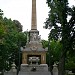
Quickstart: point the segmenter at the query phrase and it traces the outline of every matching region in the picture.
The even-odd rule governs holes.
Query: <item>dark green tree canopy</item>
[[[66,54],[68,51],[72,51],[72,54],[74,52],[75,48],[75,6],[71,7],[69,7],[68,2],[68,0],[47,0],[48,8],[49,6],[50,10],[48,16],[50,16],[46,19],[45,26],[46,30],[47,28],[50,29],[49,40],[54,40],[52,39],[56,40],[60,40],[62,45],[61,56],[59,62],[59,69],[60,67],[59,71],[59,75],[65,75],[65,69],[64,64],[65,66],[65,60]],[[67,18],[70,17],[70,19]]]
[[[48,17],[45,23],[45,28],[47,28],[51,29],[50,36],[49,34],[50,37],[48,38],[57,40],[61,38],[63,40],[64,37],[66,39],[65,42],[67,41],[68,43],[67,42],[68,46],[69,49],[69,46],[73,49],[72,47],[75,43],[74,44],[75,40],[75,7],[73,6],[72,8],[68,6],[68,0],[47,0],[47,3],[50,8],[49,15],[49,19]],[[72,18],[68,19],[69,15],[71,17]]]
[[[22,27],[21,23],[17,20],[13,20],[13,22],[14,22],[16,26],[18,31],[22,31]]]

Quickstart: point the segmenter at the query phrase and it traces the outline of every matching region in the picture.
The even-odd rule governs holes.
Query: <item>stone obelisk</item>
[[[31,26],[31,30],[37,30],[37,22],[36,18],[37,20],[36,15],[36,0],[32,0],[32,19],[31,23],[32,21]]]
[[[39,31],[37,29],[37,23],[36,10],[36,0],[32,0],[32,12],[31,25],[31,30],[29,32],[29,41],[33,41],[34,37],[37,37],[36,40],[37,42],[38,38],[37,40],[39,34]],[[36,35],[37,36],[35,36],[35,35]],[[34,39],[34,41],[35,41],[35,40]]]
[[[31,25],[31,29],[28,33],[29,39],[28,37],[28,42],[27,42],[25,47],[23,47],[22,54],[22,58],[21,71],[20,70],[19,75],[25,75],[24,72],[24,71],[28,73],[28,74],[29,75],[29,71],[30,73],[32,71],[34,67],[36,67],[36,72],[38,72],[43,71],[43,72],[46,71],[47,73],[48,71],[48,67],[46,63],[46,55],[47,49],[44,49],[41,42],[41,38],[39,34],[39,31],[37,29],[37,22],[36,18],[37,20],[36,13],[36,0],[32,0],[32,14]],[[38,68],[40,70],[38,71],[37,70]],[[47,74],[45,75],[50,75],[48,74]],[[44,65],[39,65],[42,64]],[[45,67],[45,70],[44,69]]]

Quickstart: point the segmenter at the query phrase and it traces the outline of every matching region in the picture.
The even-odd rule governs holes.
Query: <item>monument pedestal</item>
[[[36,72],[48,72],[48,65],[46,64],[42,64],[38,65],[34,64],[30,65],[26,64],[21,64],[21,66],[20,71],[23,72],[35,72],[31,69],[35,68],[36,70]]]
[[[48,67],[47,64],[42,64],[38,65],[32,64],[33,65],[25,64],[21,64],[21,68],[18,75],[50,75],[52,74],[48,71]]]
[[[37,30],[36,15],[36,0],[32,0],[32,19],[31,30],[29,32],[28,37],[30,38],[27,39],[27,43],[25,47],[23,48],[22,53],[22,62],[20,70],[19,75],[50,75],[50,72],[48,72],[48,65],[46,63],[46,53],[48,50],[43,48],[41,41],[41,36],[40,38],[39,31]]]

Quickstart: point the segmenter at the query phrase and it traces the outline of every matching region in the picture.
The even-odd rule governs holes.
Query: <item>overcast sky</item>
[[[32,0],[0,0],[0,10],[1,8],[4,12],[4,16],[8,18],[11,18],[13,20],[18,20],[23,26],[23,31],[26,31],[27,29],[30,30],[31,28],[31,12],[32,4]],[[40,32],[41,38],[47,40],[48,34],[49,34],[49,30],[47,29],[43,29],[44,24],[45,20],[48,16],[49,9],[46,3],[46,0],[36,0],[37,4],[37,24],[38,28],[37,28]],[[69,0],[70,6],[75,4],[75,0]]]

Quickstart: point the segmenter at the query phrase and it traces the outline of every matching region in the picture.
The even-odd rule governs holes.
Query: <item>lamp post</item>
[[[19,44],[19,72],[20,70],[20,42]]]
[[[20,52],[21,42],[19,38],[18,41],[18,64],[19,62],[18,67],[18,73],[20,70]]]
[[[27,36],[27,44],[29,41],[28,30],[28,28],[26,32]]]
[[[52,60],[53,62],[52,58],[53,60],[53,54],[51,57],[50,45],[50,37],[49,40],[48,46],[49,58],[49,69],[51,73],[51,75],[53,75],[52,68],[53,70]]]
[[[49,58],[49,71],[50,69],[50,40],[49,38],[48,46]]]

